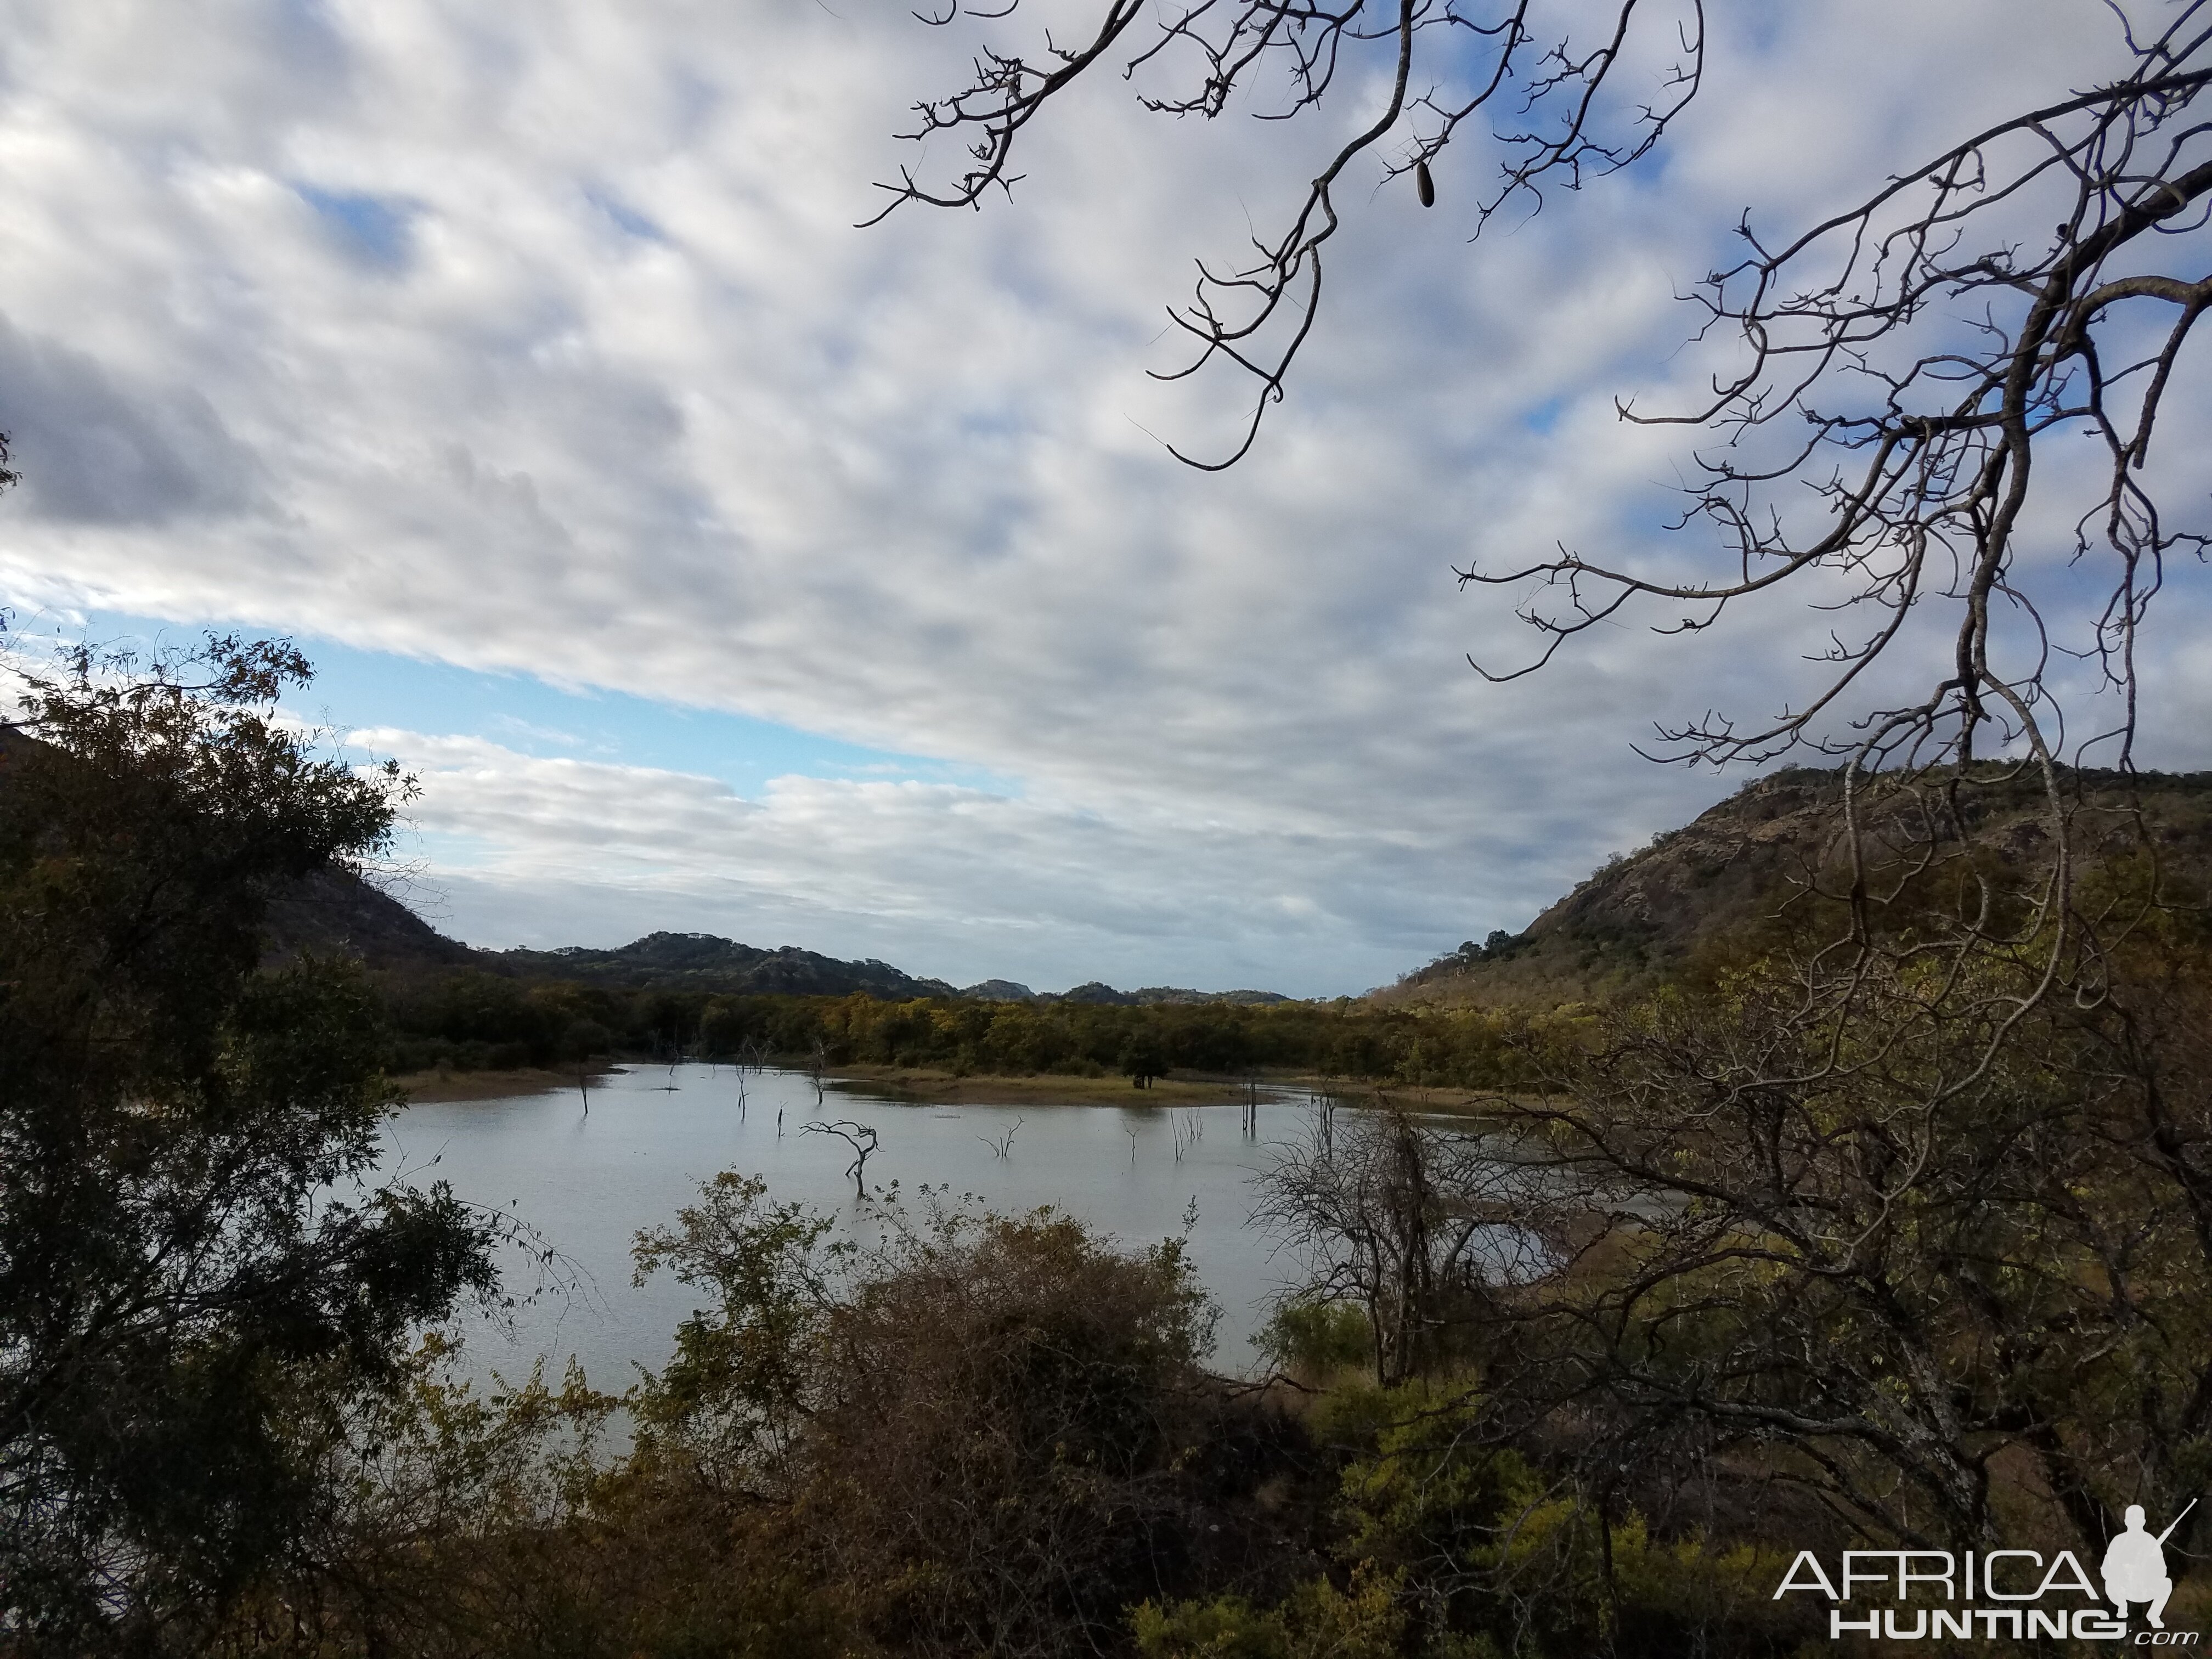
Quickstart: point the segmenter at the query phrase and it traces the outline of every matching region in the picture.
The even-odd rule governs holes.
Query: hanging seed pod
[[[1436,196],[1433,180],[1426,161],[1418,161],[1414,170],[1418,199],[1424,208],[1433,207]]]

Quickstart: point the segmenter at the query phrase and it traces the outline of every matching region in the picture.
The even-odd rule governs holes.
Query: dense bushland
[[[1061,1214],[987,1215],[925,1193],[909,1206],[885,1196],[844,1224],[769,1200],[757,1179],[728,1174],[708,1184],[698,1204],[639,1240],[639,1272],[674,1271],[702,1292],[670,1365],[616,1401],[574,1376],[484,1400],[451,1382],[438,1346],[424,1351],[416,1392],[360,1425],[361,1449],[313,1553],[329,1570],[273,1573],[193,1641],[237,1652],[524,1655],[1238,1655],[1389,1659],[1389,1656],[1585,1653],[1618,1632],[1617,1651],[1660,1653],[1687,1637],[1744,1653],[1783,1652],[1813,1631],[1799,1608],[1771,1606],[1764,1586],[1785,1564],[1753,1538],[1660,1534],[1629,1504],[1600,1518],[1530,1449],[1500,1445],[1487,1433],[1477,1367],[1460,1364],[1382,1388],[1293,1313],[1277,1326],[1277,1353],[1306,1383],[1237,1384],[1204,1368],[1212,1313],[1173,1238],[1139,1250],[1112,1248]],[[631,1438],[617,1455],[604,1437],[618,1416]],[[1364,1316],[1343,1308],[1323,1324],[1358,1327]]]
[[[1355,1080],[1478,1089],[1513,1087],[1535,1076],[1531,1050],[1576,1024],[1575,1016],[1535,1017],[1519,1011],[1377,1009],[1357,1002],[1127,1006],[921,999],[892,1002],[866,996],[735,996],[664,989],[628,991],[560,981],[521,981],[481,971],[388,979],[385,992],[394,1072],[554,1065],[594,1054],[729,1060],[750,1056],[798,1062],[819,1054],[829,1065],[874,1064],[944,1069],[957,1074],[1160,1075],[1171,1069],[1221,1076],[1280,1070]]]

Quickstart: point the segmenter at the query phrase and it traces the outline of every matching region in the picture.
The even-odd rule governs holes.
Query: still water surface
[[[672,1352],[674,1329],[705,1297],[661,1273],[640,1289],[630,1285],[630,1247],[637,1230],[668,1223],[705,1180],[724,1169],[763,1176],[772,1199],[799,1201],[844,1219],[855,1216],[845,1141],[801,1129],[809,1121],[844,1119],[876,1128],[880,1142],[866,1170],[871,1186],[942,1184],[1003,1212],[1054,1205],[1130,1248],[1184,1232],[1186,1209],[1196,1206],[1188,1248],[1200,1279],[1223,1310],[1213,1364],[1223,1370],[1250,1370],[1262,1363],[1248,1340],[1295,1267],[1250,1224],[1254,1174],[1306,1133],[1313,1106],[1303,1097],[1261,1105],[1256,1139],[1241,1132],[1242,1106],[922,1105],[832,1090],[823,1105],[803,1073],[745,1072],[728,1068],[689,1065],[618,1072],[592,1088],[587,1114],[575,1092],[410,1106],[389,1124],[385,1171],[449,1182],[458,1197],[509,1212],[536,1228],[573,1264],[576,1289],[519,1306],[507,1329],[472,1321],[464,1327],[471,1370],[521,1380],[541,1357],[553,1382],[574,1356],[594,1386],[617,1392]],[[509,1264],[511,1286],[527,1290],[532,1271],[520,1258]],[[1004,1159],[988,1145],[1014,1130]]]

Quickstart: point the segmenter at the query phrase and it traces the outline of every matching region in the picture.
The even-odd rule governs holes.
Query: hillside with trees
[[[843,961],[793,946],[765,950],[705,933],[657,932],[623,946],[608,949],[571,947],[546,951],[520,949],[478,952],[478,961],[488,969],[524,979],[557,980],[625,988],[692,989],[741,994],[838,994],[857,992],[885,998],[955,995],[955,988],[941,981],[915,978],[879,960]]]
[[[1662,833],[1632,855],[1617,856],[1545,910],[1519,934],[1496,933],[1415,970],[1370,999],[1384,1007],[1517,1009],[1539,1012],[1632,998],[1686,980],[1703,982],[1747,952],[1774,945],[1832,909],[1849,886],[1850,847],[1838,817],[1845,780],[1842,769],[1790,768],[1754,781],[1681,828]],[[2077,830],[2083,867],[2149,854],[2173,893],[2202,894],[2212,882],[2212,774],[2122,774],[2065,770],[2070,824]],[[1992,871],[2016,879],[2049,850],[2048,804],[2038,780],[2022,772],[1962,796],[1964,829]],[[1893,800],[1878,805],[1868,830],[1867,860],[1876,872],[1916,856],[1923,835],[1916,805]]]

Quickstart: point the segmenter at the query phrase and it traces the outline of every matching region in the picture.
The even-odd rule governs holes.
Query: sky
[[[901,164],[949,165],[894,136],[915,100],[951,89],[976,45],[1081,16],[1074,0],[938,31],[889,0],[11,0],[0,27],[0,416],[24,481],[0,501],[0,598],[15,637],[189,641],[210,627],[294,636],[321,669],[296,706],[349,756],[396,758],[421,781],[398,853],[404,896],[447,933],[483,946],[612,945],[664,927],[888,961],[932,977],[1357,994],[1496,927],[1515,932],[1598,864],[1690,817],[1746,781],[1640,759],[1656,721],[1770,712],[1809,686],[1828,620],[1785,599],[1685,640],[1627,621],[1577,641],[1544,673],[1496,686],[1467,662],[1516,660],[1535,642],[1501,592],[1460,590],[1455,567],[1528,561],[1561,544],[1626,557],[1710,556],[1664,530],[1697,434],[1620,423],[1614,399],[1690,399],[1715,361],[1680,296],[1729,251],[1736,222],[1800,228],[1983,122],[2119,66],[2115,26],[2098,0],[1716,5],[1707,91],[1648,163],[1471,238],[1486,158],[1446,156],[1434,210],[1357,163],[1321,320],[1287,397],[1242,465],[1200,473],[1164,447],[1217,445],[1236,417],[1225,387],[1147,378],[1179,362],[1164,308],[1296,197],[1323,146],[1376,107],[1376,65],[1355,63],[1312,122],[1173,121],[1109,74],[1033,129],[1012,199],[857,228]],[[2148,664],[2147,764],[2210,766],[2200,594],[2179,571]],[[2196,383],[2168,424],[2206,430]]]

